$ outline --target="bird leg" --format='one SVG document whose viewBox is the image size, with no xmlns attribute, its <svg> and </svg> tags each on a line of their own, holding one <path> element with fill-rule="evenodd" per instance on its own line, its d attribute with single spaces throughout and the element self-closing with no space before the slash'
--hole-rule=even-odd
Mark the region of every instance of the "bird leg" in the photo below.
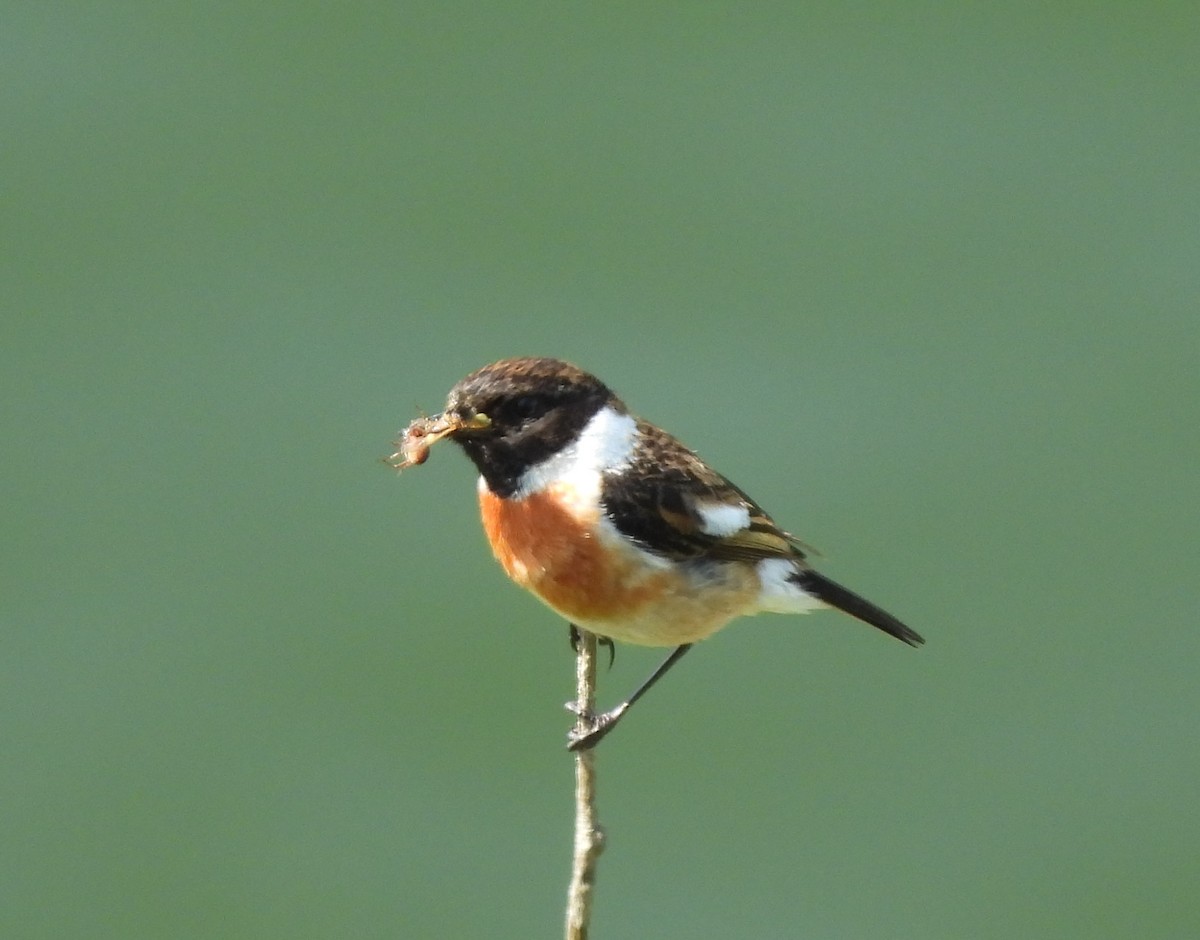
<svg viewBox="0 0 1200 940">
<path fill-rule="evenodd" d="M 591 749 L 612 730 L 620 719 L 636 701 L 640 698 L 691 648 L 693 644 L 684 644 L 675 648 L 644 682 L 624 701 L 612 709 L 597 715 L 577 715 L 589 726 L 583 731 L 572 729 L 568 734 L 568 749 L 572 751 Z M 567 703 L 567 710 L 576 712 L 574 703 Z"/>
</svg>

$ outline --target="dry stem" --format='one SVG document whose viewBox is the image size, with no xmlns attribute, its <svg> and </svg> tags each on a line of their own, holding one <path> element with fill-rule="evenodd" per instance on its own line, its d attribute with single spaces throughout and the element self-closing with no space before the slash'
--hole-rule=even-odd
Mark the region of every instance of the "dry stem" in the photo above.
<svg viewBox="0 0 1200 940">
<path fill-rule="evenodd" d="M 604 834 L 598 822 L 595 801 L 595 749 L 575 751 L 575 824 L 572 874 L 568 890 L 566 924 L 566 940 L 587 940 L 591 916 L 597 860 L 604 847 Z M 580 716 L 578 727 L 582 730 L 586 729 L 585 719 L 594 714 L 597 664 L 597 640 L 595 635 L 579 629 L 576 668 L 576 714 Z"/>
</svg>

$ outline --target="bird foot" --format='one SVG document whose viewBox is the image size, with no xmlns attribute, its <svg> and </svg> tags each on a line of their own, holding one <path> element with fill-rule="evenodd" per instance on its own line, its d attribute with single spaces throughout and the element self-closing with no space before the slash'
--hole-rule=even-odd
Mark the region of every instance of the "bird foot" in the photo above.
<svg viewBox="0 0 1200 940">
<path fill-rule="evenodd" d="M 564 707 L 578 717 L 577 725 L 567 732 L 567 749 L 571 751 L 591 750 L 603 737 L 613 729 L 628 707 L 627 703 L 598 715 L 581 711 L 575 702 L 567 702 Z"/>
</svg>

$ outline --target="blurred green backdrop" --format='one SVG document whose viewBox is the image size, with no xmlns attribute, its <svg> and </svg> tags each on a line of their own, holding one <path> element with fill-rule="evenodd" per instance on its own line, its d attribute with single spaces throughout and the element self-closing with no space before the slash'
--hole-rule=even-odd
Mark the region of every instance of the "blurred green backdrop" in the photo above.
<svg viewBox="0 0 1200 940">
<path fill-rule="evenodd" d="M 930 642 L 918 653 L 834 615 L 746 620 L 704 644 L 600 751 L 601 812 L 611 840 L 601 867 L 595 937 L 1179 938 L 1200 936 L 1197 556 L 1200 359 L 1200 12 L 1195 4 L 258 4 L 51 3 L 8 5 L 0 47 L 3 120 L 2 317 L 3 564 L 0 568 L 0 934 L 7 938 L 522 938 L 559 936 L 569 852 L 571 763 L 562 748 L 573 669 L 563 624 L 504 580 L 481 540 L 469 464 L 449 448 L 399 481 L 378 462 L 396 431 L 470 369 L 507 354 L 558 354 L 601 374 L 637 410 L 677 432 L 825 553 L 823 568 L 909 620 Z M 659 654 L 627 647 L 601 683 L 604 702 L 625 694 Z"/>
</svg>

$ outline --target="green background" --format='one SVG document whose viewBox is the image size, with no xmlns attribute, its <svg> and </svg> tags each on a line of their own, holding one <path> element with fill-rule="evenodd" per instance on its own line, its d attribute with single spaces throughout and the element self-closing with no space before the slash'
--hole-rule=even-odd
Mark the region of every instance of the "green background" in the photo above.
<svg viewBox="0 0 1200 940">
<path fill-rule="evenodd" d="M 1200 20 L 1195 2 L 1066 4 L 70 3 L 9 4 L 0 37 L 2 528 L 0 583 L 0 934 L 6 938 L 543 937 L 560 935 L 570 842 L 572 767 L 562 746 L 573 667 L 562 622 L 503 579 L 478 530 L 470 465 L 449 447 L 398 480 L 380 462 L 397 430 L 470 369 L 509 354 L 561 355 L 599 374 L 640 413 L 676 432 L 824 553 L 822 568 L 900 615 L 929 638 L 918 652 L 833 614 L 741 621 L 694 652 L 600 750 L 600 810 L 610 838 L 600 869 L 595 937 L 1184 938 L 1200 936 L 1200 636 L 1196 587 L 1200 376 Z M 602 701 L 617 701 L 657 662 L 658 651 L 624 647 L 601 685 Z"/>
</svg>

